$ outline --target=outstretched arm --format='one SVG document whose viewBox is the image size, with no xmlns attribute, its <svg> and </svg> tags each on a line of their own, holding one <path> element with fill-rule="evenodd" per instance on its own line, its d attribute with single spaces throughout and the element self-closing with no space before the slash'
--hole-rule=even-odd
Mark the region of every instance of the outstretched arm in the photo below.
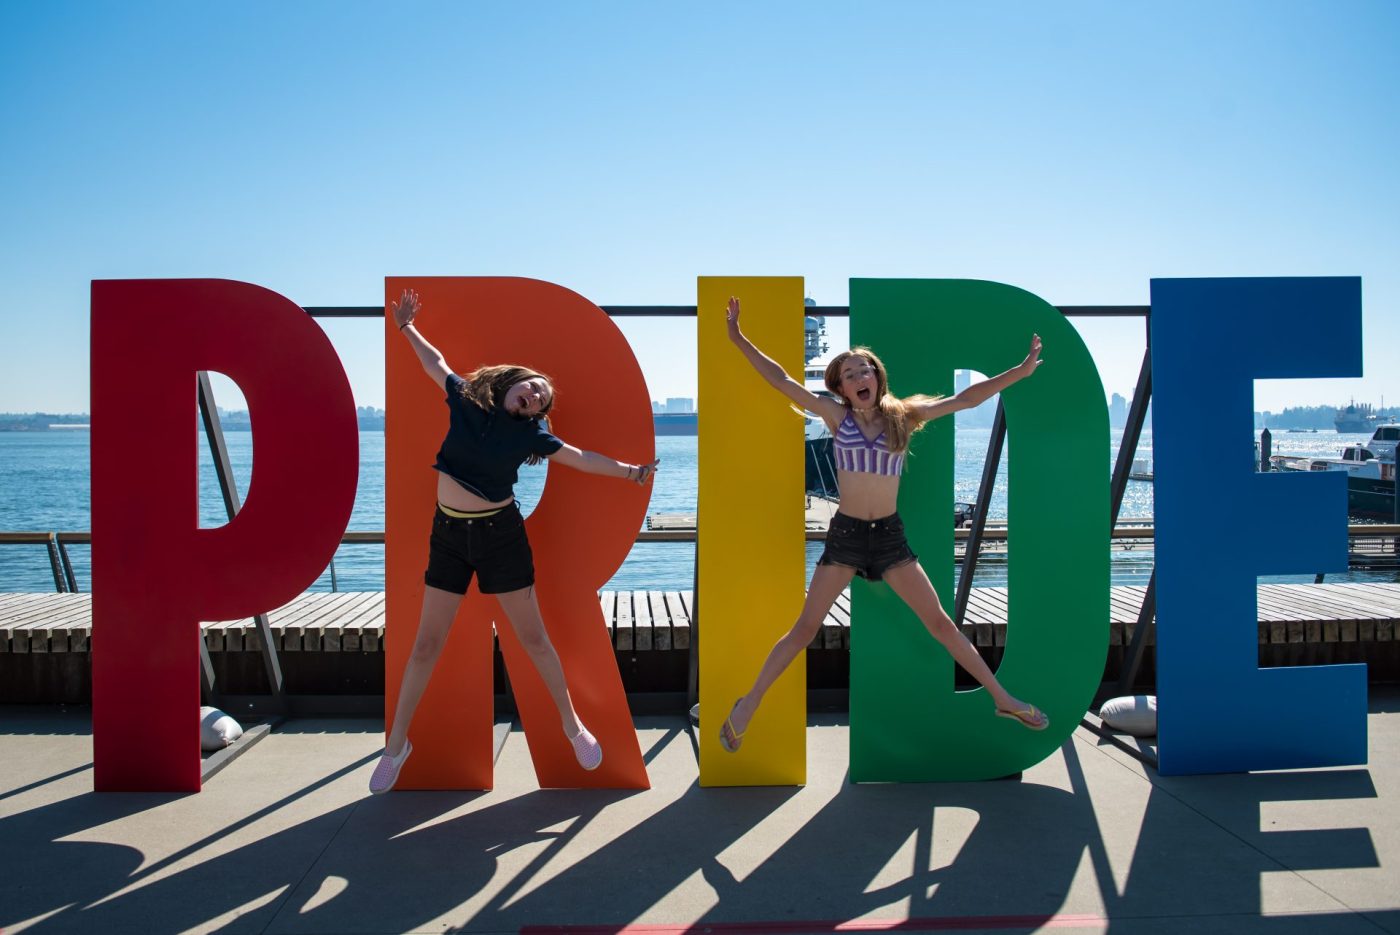
<svg viewBox="0 0 1400 935">
<path fill-rule="evenodd" d="M 779 364 L 759 351 L 742 332 L 739 325 L 740 303 L 738 298 L 731 296 L 728 302 L 727 323 L 729 337 L 763 379 L 802 408 L 820 416 L 833 425 L 844 417 L 844 408 L 834 400 L 813 393 L 788 375 Z"/>
<path fill-rule="evenodd" d="M 1042 362 L 1039 358 L 1042 345 L 1038 335 L 1033 335 L 1028 355 L 1020 365 L 994 377 L 968 387 L 954 396 L 919 404 L 914 407 L 914 415 L 921 421 L 930 421 L 953 412 L 974 408 L 1011 385 L 1032 375 Z"/>
<path fill-rule="evenodd" d="M 441 388 L 445 388 L 446 379 L 452 372 L 441 353 L 419 333 L 414 322 L 421 307 L 417 292 L 406 288 L 398 301 L 392 303 L 390 311 L 399 330 L 406 337 L 427 374 Z"/>
<path fill-rule="evenodd" d="M 548 460 L 583 472 L 634 481 L 640 485 L 644 484 L 656 472 L 659 458 L 648 464 L 636 465 L 620 462 L 596 452 L 581 450 L 566 443 L 556 451 L 548 456 Z"/>
</svg>

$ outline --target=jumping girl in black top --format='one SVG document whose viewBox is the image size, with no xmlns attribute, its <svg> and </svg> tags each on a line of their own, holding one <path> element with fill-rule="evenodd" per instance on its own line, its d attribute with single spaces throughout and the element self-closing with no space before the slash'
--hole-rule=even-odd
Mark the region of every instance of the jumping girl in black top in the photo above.
<svg viewBox="0 0 1400 935">
<path fill-rule="evenodd" d="M 414 646 L 404 673 L 396 710 L 384 752 L 369 781 L 372 794 L 391 790 L 412 748 L 407 731 L 473 573 L 482 593 L 495 595 L 553 699 L 581 767 L 595 770 L 602 762 L 601 746 L 579 720 L 571 702 L 560 660 L 545 630 L 534 591 L 535 576 L 532 555 L 513 490 L 519 465 L 544 459 L 586 472 L 646 483 L 658 464 L 631 465 L 570 446 L 551 434 L 543 421 L 554 403 L 554 387 L 547 376 L 516 365 L 489 366 L 460 377 L 449 368 L 439 351 L 425 340 L 413 323 L 421 307 L 416 291 L 406 290 L 390 310 L 401 333 L 406 336 L 430 378 L 446 391 L 450 416 L 449 429 L 434 466 L 440 473 L 422 610 Z"/>
</svg>

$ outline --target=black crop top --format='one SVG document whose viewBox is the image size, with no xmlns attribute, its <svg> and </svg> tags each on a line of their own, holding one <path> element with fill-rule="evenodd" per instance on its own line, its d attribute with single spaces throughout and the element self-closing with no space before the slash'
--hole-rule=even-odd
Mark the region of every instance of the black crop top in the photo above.
<svg viewBox="0 0 1400 935">
<path fill-rule="evenodd" d="M 450 477 L 468 491 L 488 501 L 496 502 L 510 499 L 520 466 L 532 454 L 545 458 L 561 449 L 563 442 L 548 432 L 541 420 L 519 419 L 500 409 L 487 411 L 461 393 L 461 386 L 465 381 L 457 374 L 450 374 L 445 381 L 446 397 L 450 418 L 448 433 L 438 453 L 434 468 Z"/>
</svg>

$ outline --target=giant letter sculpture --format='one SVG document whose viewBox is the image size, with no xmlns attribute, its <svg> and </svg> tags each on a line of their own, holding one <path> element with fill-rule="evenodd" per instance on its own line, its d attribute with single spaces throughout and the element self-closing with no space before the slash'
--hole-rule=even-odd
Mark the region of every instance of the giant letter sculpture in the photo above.
<svg viewBox="0 0 1400 935">
<path fill-rule="evenodd" d="M 316 579 L 334 553 L 351 514 L 358 470 L 358 438 L 352 392 L 334 349 L 316 323 L 291 301 L 258 286 L 222 280 L 96 281 L 92 286 L 92 375 L 93 683 L 94 781 L 98 791 L 196 791 L 200 786 L 198 621 L 234 619 L 275 608 Z M 256 466 L 242 511 L 224 527 L 198 529 L 196 373 L 201 370 L 223 372 L 238 384 L 250 406 Z"/>
<path fill-rule="evenodd" d="M 703 403 L 699 442 L 700 459 L 698 573 L 704 634 L 700 640 L 701 785 L 788 785 L 805 783 L 805 667 L 801 657 L 775 682 L 737 755 L 722 751 L 716 737 L 735 699 L 747 691 L 775 640 L 795 622 L 803 602 L 805 551 L 803 496 L 803 418 L 762 380 L 728 339 L 725 319 L 728 296 L 737 295 L 743 300 L 745 333 L 790 374 L 803 373 L 803 280 L 793 277 L 701 277 L 698 284 L 699 393 Z"/>
<path fill-rule="evenodd" d="M 1346 485 L 1343 474 L 1258 474 L 1247 439 L 1252 428 L 1253 379 L 1360 376 L 1362 352 L 1360 282 L 1358 278 L 1264 278 L 1256 279 L 1168 279 L 1152 281 L 1152 358 L 1154 387 L 1154 440 L 1160 769 L 1166 775 L 1341 765 L 1366 762 L 1367 686 L 1365 665 L 1259 669 L 1256 588 L 1258 574 L 1310 573 L 1347 568 Z"/>
<path fill-rule="evenodd" d="M 985 690 L 954 692 L 952 661 L 887 585 L 852 582 L 850 774 L 855 781 L 983 780 L 1015 773 L 1047 757 L 1073 732 L 1102 678 L 1108 636 L 1108 426 L 1102 386 L 1091 357 L 1076 331 L 1058 311 L 1032 294 L 999 283 L 950 280 L 855 280 L 850 281 L 852 343 L 870 345 L 888 366 L 894 393 L 950 392 L 955 366 L 995 375 L 1021 362 L 1034 332 L 1043 336 L 1045 362 L 1034 376 L 1002 393 L 1008 429 L 1009 621 L 998 677 L 1012 693 L 1039 706 L 1051 717 L 1051 728 L 1036 734 L 995 715 Z M 953 417 L 944 417 L 915 435 L 898 504 L 914 551 L 921 555 L 946 610 L 952 608 L 952 507 Z"/>
</svg>

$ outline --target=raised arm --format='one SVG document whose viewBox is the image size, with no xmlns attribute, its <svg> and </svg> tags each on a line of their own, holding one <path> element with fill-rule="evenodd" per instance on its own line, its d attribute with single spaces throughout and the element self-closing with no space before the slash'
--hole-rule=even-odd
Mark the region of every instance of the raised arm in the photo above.
<svg viewBox="0 0 1400 935">
<path fill-rule="evenodd" d="M 421 307 L 417 292 L 405 288 L 399 300 L 391 304 L 391 313 L 400 333 L 406 337 L 427 374 L 440 388 L 445 389 L 446 379 L 452 372 L 441 353 L 419 333 L 414 322 Z"/>
<path fill-rule="evenodd" d="M 1038 335 L 1033 335 L 1028 355 L 1022 363 L 1016 367 L 979 383 L 971 385 L 954 396 L 916 404 L 913 408 L 915 417 L 922 421 L 929 421 L 957 411 L 974 408 L 1011 385 L 1032 375 L 1042 362 L 1039 358 L 1041 351 L 1041 341 Z"/>
<path fill-rule="evenodd" d="M 790 377 L 779 364 L 759 351 L 742 332 L 739 325 L 740 303 L 737 297 L 729 297 L 727 317 L 728 336 L 763 379 L 802 408 L 818 415 L 834 426 L 844 417 L 844 407 L 834 400 L 815 394 Z"/>
<path fill-rule="evenodd" d="M 648 464 L 635 465 L 617 461 L 611 458 L 593 451 L 584 451 L 566 443 L 552 454 L 548 456 L 548 460 L 584 472 L 633 481 L 640 485 L 644 484 L 655 472 L 659 463 L 659 458 Z"/>
</svg>

